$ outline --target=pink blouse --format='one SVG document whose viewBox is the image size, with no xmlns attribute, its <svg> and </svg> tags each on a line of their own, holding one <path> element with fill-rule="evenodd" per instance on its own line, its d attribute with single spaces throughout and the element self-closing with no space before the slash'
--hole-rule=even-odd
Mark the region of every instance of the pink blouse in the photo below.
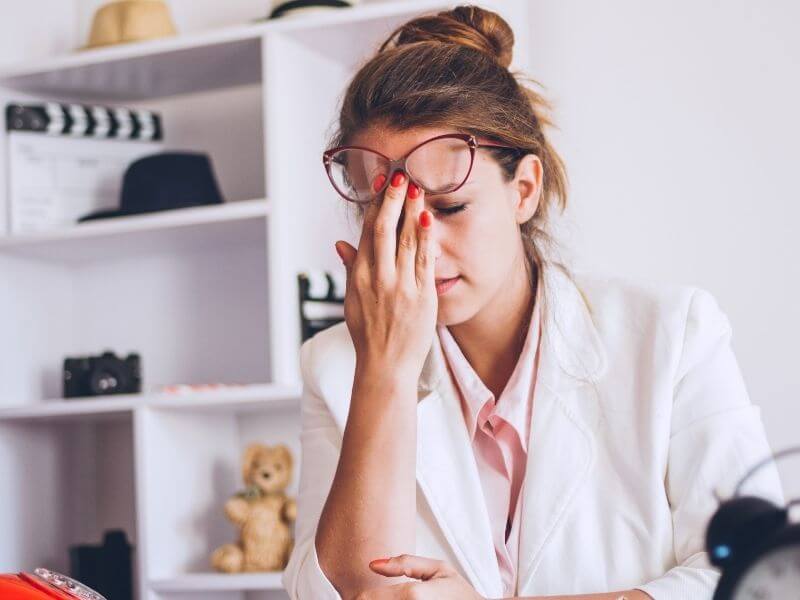
<svg viewBox="0 0 800 600">
<path fill-rule="evenodd" d="M 497 400 L 480 379 L 466 359 L 446 326 L 438 325 L 437 330 L 447 364 L 460 395 L 462 409 L 472 444 L 481 481 L 493 535 L 494 545 L 506 596 L 517 596 L 516 583 L 520 518 L 518 498 L 523 484 L 530 428 L 533 399 L 539 356 L 540 324 L 539 301 L 535 305 L 523 350 L 508 382 Z"/>
</svg>

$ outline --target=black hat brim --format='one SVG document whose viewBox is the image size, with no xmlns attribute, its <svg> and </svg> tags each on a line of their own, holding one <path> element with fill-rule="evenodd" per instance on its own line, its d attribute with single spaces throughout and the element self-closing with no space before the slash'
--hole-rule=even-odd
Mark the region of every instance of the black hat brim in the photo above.
<svg viewBox="0 0 800 600">
<path fill-rule="evenodd" d="M 124 216 L 128 216 L 133 213 L 121 210 L 103 210 L 101 211 L 97 211 L 86 215 L 79 218 L 78 221 L 80 223 L 88 221 L 96 220 L 119 217 Z"/>
</svg>

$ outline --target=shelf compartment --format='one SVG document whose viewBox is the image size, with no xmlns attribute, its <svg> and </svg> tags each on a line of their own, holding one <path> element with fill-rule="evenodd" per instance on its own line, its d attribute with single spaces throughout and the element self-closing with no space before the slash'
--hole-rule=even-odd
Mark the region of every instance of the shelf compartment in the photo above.
<svg viewBox="0 0 800 600">
<path fill-rule="evenodd" d="M 78 224 L 72 227 L 58 230 L 0 237 L 0 253 L 63 262 L 79 262 L 95 259 L 105 259 L 133 256 L 143 252 L 164 252 L 193 250 L 199 247 L 208 247 L 216 243 L 255 241 L 265 236 L 265 220 L 269 213 L 269 203 L 264 198 L 208 206 L 185 208 L 146 214 L 117 217 Z"/>
<path fill-rule="evenodd" d="M 148 581 L 166 582 L 199 582 L 203 579 L 183 579 L 189 574 L 214 572 L 209 561 L 213 552 L 219 545 L 236 542 L 238 530 L 224 515 L 224 502 L 245 487 L 242 478 L 242 457 L 247 446 L 253 442 L 272 446 L 281 442 L 289 447 L 294 460 L 292 480 L 287 490 L 289 496 L 296 497 L 299 474 L 300 455 L 299 438 L 300 430 L 299 405 L 290 410 L 281 411 L 271 410 L 266 404 L 257 408 L 249 404 L 236 410 L 210 412 L 177 410 L 167 407 L 155 407 L 137 411 L 136 415 L 141 453 L 142 480 L 147 483 L 141 490 L 139 501 L 143 524 L 145 570 Z M 165 489 L 176 491 L 165 496 Z"/>
<path fill-rule="evenodd" d="M 251 26 L 227 29 L 198 35 L 186 35 L 139 43 L 82 51 L 11 68 L 0 75 L 0 85 L 29 94 L 57 97 L 78 98 L 95 101 L 135 101 L 255 83 L 261 78 L 259 29 Z"/>
<path fill-rule="evenodd" d="M 143 100 L 261 82 L 261 38 L 271 32 L 338 27 L 367 20 L 407 15 L 448 5 L 440 0 L 393 0 L 367 3 L 352 8 L 305 16 L 301 19 L 278 19 L 142 42 L 82 51 L 10 67 L 0 72 L 0 86 L 30 94 L 98 101 Z"/>
<path fill-rule="evenodd" d="M 0 437 L 4 442 L 0 458 L 0 471 L 3 475 L 4 500 L 0 518 L 0 530 L 15 543 L 0 543 L 0 562 L 8 571 L 21 570 L 31 571 L 39 566 L 69 574 L 68 547 L 77 544 L 102 544 L 103 531 L 111 529 L 124 529 L 128 543 L 133 545 L 133 566 L 135 579 L 138 534 L 134 498 L 135 493 L 132 419 L 130 414 L 115 423 L 59 422 L 0 422 Z"/>
<path fill-rule="evenodd" d="M 170 578 L 150 581 L 150 588 L 155 591 L 162 592 L 184 592 L 225 591 L 270 590 L 280 590 L 284 589 L 281 582 L 282 572 L 265 573 L 226 574 L 225 573 L 192 573 Z"/>
<path fill-rule="evenodd" d="M 264 340 L 269 339 L 271 326 L 268 319 L 269 294 L 267 284 L 267 221 L 261 216 L 222 221 L 230 206 L 189 209 L 210 222 L 180 221 L 180 225 L 111 235 L 102 223 L 103 234 L 96 237 L 59 239 L 19 245 L 15 251 L 38 252 L 38 260 L 0 252 L 0 269 L 15 283 L 1 292 L 0 300 L 12 318 L 7 326 L 15 351 L 10 352 L 0 406 L 61 397 L 62 365 L 65 357 L 94 356 L 107 349 L 121 356 L 137 351 L 142 358 L 143 390 L 148 394 L 168 384 L 258 384 L 272 381 L 270 356 Z M 129 218 L 147 219 L 150 225 L 167 225 L 165 214 Z"/>
</svg>

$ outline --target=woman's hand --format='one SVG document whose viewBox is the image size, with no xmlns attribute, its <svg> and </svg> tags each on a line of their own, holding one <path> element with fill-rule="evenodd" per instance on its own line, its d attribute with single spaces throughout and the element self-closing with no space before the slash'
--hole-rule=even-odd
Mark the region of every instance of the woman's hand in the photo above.
<svg viewBox="0 0 800 600">
<path fill-rule="evenodd" d="M 390 577 L 404 575 L 421 581 L 417 582 L 407 582 L 388 587 L 382 587 L 364 591 L 356 596 L 356 600 L 405 600 L 409 599 L 422 600 L 484 600 L 466 580 L 451 566 L 443 561 L 412 555 L 405 554 L 385 559 L 374 560 L 370 564 L 370 568 L 377 573 Z"/>
<path fill-rule="evenodd" d="M 358 251 L 344 241 L 337 242 L 336 248 L 347 270 L 347 280 L 344 307 L 345 319 L 356 350 L 357 364 L 389 366 L 398 373 L 419 377 L 434 335 L 438 303 L 435 285 L 435 261 L 433 242 L 430 232 L 432 217 L 430 211 L 424 210 L 424 192 L 413 183 L 409 185 L 407 174 L 396 172 L 384 194 L 383 202 L 373 201 L 367 206 Z M 378 188 L 383 182 L 380 175 L 373 185 Z M 403 224 L 398 223 L 405 205 Z"/>
</svg>

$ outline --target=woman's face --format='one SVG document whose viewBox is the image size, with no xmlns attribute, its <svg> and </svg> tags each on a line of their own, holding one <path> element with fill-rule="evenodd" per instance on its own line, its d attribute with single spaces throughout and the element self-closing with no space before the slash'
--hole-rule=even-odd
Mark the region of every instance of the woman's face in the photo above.
<svg viewBox="0 0 800 600">
<path fill-rule="evenodd" d="M 509 291 L 520 275 L 527 277 L 519 226 L 534 215 L 538 202 L 541 183 L 541 163 L 535 155 L 529 154 L 522 159 L 514 179 L 504 182 L 500 167 L 487 151 L 479 148 L 476 152 L 472 170 L 467 181 L 460 189 L 448 194 L 424 197 L 426 207 L 434 217 L 431 231 L 434 241 L 436 257 L 435 276 L 437 280 L 459 277 L 457 283 L 444 293 L 438 295 L 438 324 L 454 325 L 471 319 Z M 421 128 L 404 131 L 373 127 L 361 132 L 351 143 L 376 150 L 393 159 L 406 155 L 416 145 L 435 136 L 455 132 L 449 129 Z"/>
</svg>

